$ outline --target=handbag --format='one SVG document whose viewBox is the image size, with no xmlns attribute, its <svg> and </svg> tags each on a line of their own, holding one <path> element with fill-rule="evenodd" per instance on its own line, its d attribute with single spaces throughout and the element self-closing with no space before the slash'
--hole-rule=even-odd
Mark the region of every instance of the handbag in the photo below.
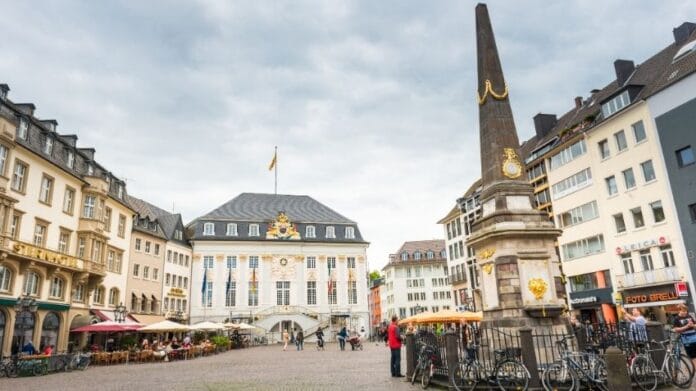
<svg viewBox="0 0 696 391">
<path fill-rule="evenodd" d="M 689 334 L 685 334 L 681 335 L 681 340 L 682 344 L 686 346 L 687 345 L 696 344 L 696 332 L 693 332 Z"/>
</svg>

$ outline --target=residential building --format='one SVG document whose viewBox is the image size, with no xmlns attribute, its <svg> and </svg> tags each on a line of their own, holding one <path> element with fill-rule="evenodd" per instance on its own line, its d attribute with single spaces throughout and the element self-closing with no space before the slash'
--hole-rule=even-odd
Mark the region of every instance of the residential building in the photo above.
<svg viewBox="0 0 696 391">
<path fill-rule="evenodd" d="M 126 183 L 95 161 L 95 149 L 77 147 L 77 136 L 57 133 L 57 121 L 38 119 L 33 104 L 14 103 L 8 97 L 9 86 L 2 84 L 0 88 L 0 231 L 2 235 L 0 265 L 0 351 L 4 356 L 17 352 L 24 343 L 31 340 L 37 348 L 52 343 L 57 351 L 67 350 L 70 343 L 82 345 L 86 342 L 77 335 L 69 335 L 70 329 L 90 323 L 94 320 L 113 318 L 113 309 L 125 299 L 126 274 L 133 211 L 126 202 Z M 35 304 L 16 313 L 15 306 L 18 301 Z"/>
<path fill-rule="evenodd" d="M 394 315 L 403 318 L 428 310 L 434 312 L 444 309 L 450 309 L 453 304 L 451 289 L 449 281 L 447 261 L 447 254 L 444 240 L 406 241 L 395 254 L 391 254 L 389 262 L 382 270 L 384 278 L 383 286 L 380 290 L 382 319 L 389 319 Z"/>
<path fill-rule="evenodd" d="M 382 319 L 381 306 L 381 293 L 380 293 L 383 282 L 383 278 L 380 278 L 370 281 L 370 290 L 368 299 L 370 316 L 370 335 L 378 335 L 380 328 L 386 325 L 386 319 Z"/>
<path fill-rule="evenodd" d="M 459 310 L 468 310 L 473 311 L 480 307 L 481 299 L 478 285 L 479 277 L 474 249 L 467 245 L 467 238 L 472 234 L 472 226 L 475 220 L 481 217 L 481 209 L 479 198 L 481 187 L 481 180 L 476 180 L 445 217 L 437 223 L 443 225 L 445 232 L 445 248 L 447 252 L 447 264 L 450 271 L 449 276 L 455 307 Z"/>
<path fill-rule="evenodd" d="M 658 86 L 665 87 L 666 70 L 685 43 L 676 41 L 636 67 L 632 61 L 618 59 L 614 64 L 616 79 L 601 89 L 593 90 L 589 99 L 576 98 L 574 108 L 557 120 L 556 115 L 540 114 L 535 117 L 536 135 L 523 145 L 529 180 L 539 182 L 536 193 L 541 195 L 540 187 L 550 190 L 543 199 L 537 199 L 537 206 L 548 210 L 563 233 L 558 242 L 572 309 L 585 320 L 612 322 L 618 320 L 615 304 L 624 304 L 625 308 L 640 307 L 646 309 L 650 317 L 664 321 L 669 313 L 677 311 L 675 304 L 687 302 L 692 306 L 693 286 L 683 234 L 673 199 L 668 175 L 689 173 L 676 170 L 679 147 L 673 142 L 667 153 L 661 145 L 649 101 L 653 100 L 656 106 L 666 107 L 670 104 L 660 103 L 657 95 L 651 98 Z M 688 79 L 684 79 L 680 101 L 686 101 L 689 94 Z M 681 127 L 683 135 L 670 135 L 685 141 L 687 121 L 681 117 Z M 662 155 L 673 157 L 674 168 L 669 168 Z M 688 209 L 688 204 L 681 200 L 682 216 Z M 679 100 L 670 99 L 671 106 L 676 106 Z M 689 285 L 692 294 L 682 287 Z"/>
<path fill-rule="evenodd" d="M 328 328 L 327 339 L 344 324 L 351 329 L 369 328 L 369 318 L 366 250 L 368 243 L 362 238 L 358 224 L 308 196 L 243 193 L 189 224 L 193 253 L 191 305 L 191 319 L 193 323 L 203 320 L 220 321 L 252 321 L 256 326 L 275 334 L 279 341 L 282 330 L 290 329 L 303 330 L 308 336 L 319 327 Z"/>
</svg>

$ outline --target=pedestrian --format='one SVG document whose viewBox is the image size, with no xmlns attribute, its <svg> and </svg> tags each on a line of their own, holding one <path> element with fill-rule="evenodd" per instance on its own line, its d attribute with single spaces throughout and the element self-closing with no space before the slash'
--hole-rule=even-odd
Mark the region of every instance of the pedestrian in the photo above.
<svg viewBox="0 0 696 391">
<path fill-rule="evenodd" d="M 348 336 L 348 334 L 345 326 L 343 326 L 339 332 L 337 336 L 339 343 L 340 350 L 345 350 L 345 342 Z"/>
<path fill-rule="evenodd" d="M 303 346 L 304 334 L 302 330 L 300 330 L 297 334 L 296 341 L 297 345 L 297 349 L 298 351 L 303 350 Z"/>
<path fill-rule="evenodd" d="M 28 355 L 32 355 L 36 354 L 36 350 L 32 342 L 31 341 L 27 341 L 21 350 L 22 353 Z"/>
<path fill-rule="evenodd" d="M 638 308 L 633 308 L 631 316 L 627 313 L 624 314 L 624 319 L 630 322 L 630 333 L 629 337 L 632 341 L 640 343 L 644 343 L 648 341 L 646 325 L 648 323 Z"/>
<path fill-rule="evenodd" d="M 42 352 L 42 355 L 46 355 L 48 356 L 52 355 L 52 354 L 54 347 L 53 345 L 46 345 L 46 346 Z"/>
<path fill-rule="evenodd" d="M 392 321 L 387 330 L 388 340 L 388 345 L 391 351 L 391 362 L 390 360 L 391 376 L 394 377 L 402 377 L 405 375 L 401 374 L 400 363 L 401 365 L 401 353 L 402 339 L 397 322 L 398 318 L 396 315 L 393 315 L 391 319 Z"/>
<path fill-rule="evenodd" d="M 366 342 L 367 336 L 367 335 L 366 331 L 364 327 L 361 327 L 361 329 L 359 333 L 359 335 L 361 343 Z"/>
<path fill-rule="evenodd" d="M 290 338 L 287 330 L 286 328 L 283 332 L 282 336 L 284 344 L 283 348 L 283 352 L 287 350 L 288 343 Z"/>
<path fill-rule="evenodd" d="M 292 330 L 290 332 L 290 343 L 295 343 L 295 330 L 293 327 Z"/>
<path fill-rule="evenodd" d="M 679 311 L 673 322 L 673 331 L 680 334 L 680 339 L 684 347 L 686 353 L 696 366 L 696 322 L 692 316 L 688 314 L 688 308 L 685 304 L 681 304 L 677 307 Z"/>
</svg>

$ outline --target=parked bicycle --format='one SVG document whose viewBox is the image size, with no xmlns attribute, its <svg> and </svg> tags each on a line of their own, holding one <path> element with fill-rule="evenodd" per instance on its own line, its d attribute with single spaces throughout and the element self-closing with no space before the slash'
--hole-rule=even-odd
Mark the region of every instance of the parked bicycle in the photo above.
<svg viewBox="0 0 696 391">
<path fill-rule="evenodd" d="M 545 369 L 542 375 L 542 385 L 546 391 L 558 391 L 565 390 L 570 391 L 584 389 L 597 389 L 607 391 L 607 374 L 606 363 L 599 355 L 596 349 L 591 349 L 587 352 L 575 352 L 568 348 L 568 340 L 576 337 L 572 335 L 568 335 L 563 337 L 556 343 L 561 356 L 561 361 L 550 364 Z"/>
<path fill-rule="evenodd" d="M 411 376 L 411 382 L 413 385 L 420 374 L 421 388 L 426 389 L 429 385 L 435 370 L 436 365 L 441 365 L 441 359 L 437 348 L 433 346 L 423 343 L 419 343 L 420 347 L 415 367 Z"/>
<path fill-rule="evenodd" d="M 530 378 L 530 373 L 520 360 L 521 352 L 521 348 L 515 348 L 499 349 L 494 351 L 494 364 L 490 373 L 479 361 L 479 346 L 474 344 L 471 348 L 467 349 L 467 354 L 464 361 L 460 361 L 455 370 L 451 375 L 451 383 L 457 391 L 468 390 L 475 390 L 480 383 L 486 383 L 490 386 L 494 386 L 503 391 L 526 391 L 528 387 Z"/>
<path fill-rule="evenodd" d="M 7 377 L 17 377 L 17 367 L 12 357 L 4 357 L 0 362 L 0 377 L 6 376 Z"/>
<path fill-rule="evenodd" d="M 65 367 L 65 371 L 71 371 L 74 369 L 85 370 L 89 365 L 91 361 L 91 353 L 75 353 L 71 358 L 67 365 Z"/>
<path fill-rule="evenodd" d="M 644 391 L 652 391 L 656 389 L 658 381 L 684 389 L 689 388 L 692 382 L 694 375 L 694 370 L 689 359 L 685 355 L 681 353 L 681 346 L 678 340 L 668 339 L 664 341 L 650 341 L 651 344 L 659 345 L 661 349 L 650 349 L 650 345 L 648 344 L 637 352 L 633 357 L 629 358 L 630 364 L 629 368 L 632 380 Z M 664 350 L 665 352 L 661 367 L 658 369 L 652 358 L 651 352 L 660 350 Z"/>
<path fill-rule="evenodd" d="M 13 378 L 18 376 L 21 374 L 28 374 L 36 376 L 44 375 L 48 373 L 48 365 L 47 360 L 42 358 L 20 359 L 18 355 L 13 357 L 4 359 L 2 362 L 2 371 L 5 376 Z"/>
</svg>

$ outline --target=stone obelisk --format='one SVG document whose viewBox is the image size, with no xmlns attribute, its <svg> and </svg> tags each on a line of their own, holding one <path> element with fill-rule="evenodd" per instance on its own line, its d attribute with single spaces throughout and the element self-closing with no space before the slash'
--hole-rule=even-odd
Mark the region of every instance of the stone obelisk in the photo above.
<svg viewBox="0 0 696 391">
<path fill-rule="evenodd" d="M 548 216 L 533 207 L 533 188 L 526 178 L 524 166 L 519 153 L 519 142 L 510 106 L 508 86 L 505 81 L 486 4 L 478 4 L 476 8 L 477 57 L 478 63 L 478 96 L 480 131 L 480 146 L 483 190 L 481 194 L 482 218 L 474 224 L 474 231 L 467 243 L 475 249 L 481 276 L 482 301 L 485 323 L 503 327 L 515 328 L 525 326 L 533 327 L 559 325 L 563 302 L 556 294 L 556 286 L 560 284 L 560 272 L 554 244 L 561 231 L 555 228 Z"/>
</svg>

